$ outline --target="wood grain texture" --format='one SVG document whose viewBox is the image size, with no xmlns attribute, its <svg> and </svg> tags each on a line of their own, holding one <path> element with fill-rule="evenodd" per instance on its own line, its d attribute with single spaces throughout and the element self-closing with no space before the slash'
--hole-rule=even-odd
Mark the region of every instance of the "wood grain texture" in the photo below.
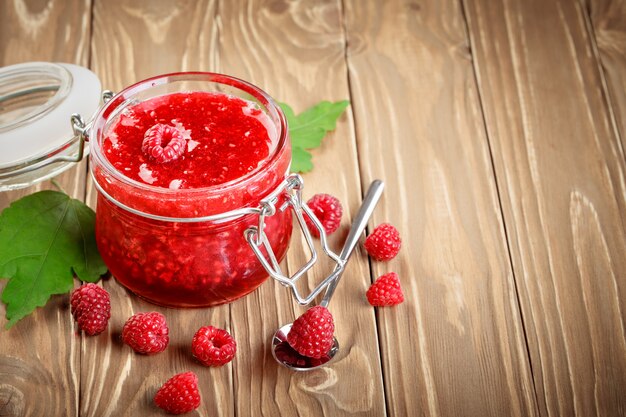
<svg viewBox="0 0 626 417">
<path fill-rule="evenodd" d="M 207 368 L 194 361 L 191 354 L 191 340 L 196 330 L 205 325 L 212 325 L 230 330 L 229 305 L 210 309 L 167 309 L 147 303 L 130 294 L 112 278 L 104 283 L 104 287 L 111 293 L 112 317 L 106 334 L 82 340 L 81 416 L 124 416 L 165 415 L 152 403 L 156 391 L 168 378 L 180 372 L 193 371 L 198 375 L 202 401 L 200 408 L 189 415 L 208 416 L 233 416 L 232 366 L 237 366 L 237 360 L 221 368 Z M 127 2 L 121 1 L 96 1 L 94 9 L 94 27 L 92 68 L 101 77 L 104 87 L 117 90 L 152 75 L 185 70 L 190 67 L 211 70 L 214 61 L 214 50 L 210 47 L 215 41 L 214 15 L 216 3 L 212 1 L 175 1 Z M 157 310 L 166 316 L 170 331 L 170 345 L 164 352 L 154 356 L 137 355 L 121 342 L 120 335 L 124 323 L 132 314 Z M 96 194 L 90 180 L 88 190 L 88 202 L 94 206 Z"/>
<path fill-rule="evenodd" d="M 152 76 L 173 72 L 189 70 L 210 70 L 215 68 L 217 56 L 214 52 L 218 24 L 215 20 L 216 7 L 214 1 L 165 0 L 137 2 L 96 0 L 94 10 L 94 35 L 92 45 L 93 67 L 102 78 L 105 88 L 117 91 L 134 83 Z"/>
<path fill-rule="evenodd" d="M 370 226 L 387 220 L 399 228 L 404 239 L 401 255 L 389 263 L 370 262 L 359 246 L 330 306 L 336 320 L 341 353 L 332 365 L 310 373 L 295 373 L 278 366 L 270 355 L 270 338 L 276 328 L 304 312 L 281 286 L 268 281 L 258 291 L 230 305 L 198 311 L 160 308 L 135 298 L 112 279 L 102 282 L 112 296 L 113 314 L 107 333 L 94 337 L 80 337 L 70 317 L 67 296 L 58 296 L 8 331 L 0 328 L 0 416 L 127 416 L 162 415 L 151 402 L 158 387 L 175 373 L 191 370 L 198 373 L 203 401 L 194 416 L 229 416 L 626 416 L 626 159 L 623 151 L 626 125 L 626 5 L 618 0 L 471 0 L 382 0 L 365 2 L 356 0 L 159 0 L 140 2 L 113 0 L 0 0 L 0 65 L 35 60 L 89 63 L 108 89 L 117 90 L 147 77 L 173 71 L 206 70 L 228 73 L 250 81 L 300 111 L 321 100 L 351 99 L 352 105 L 322 147 L 314 151 L 315 170 L 305 176 L 305 197 L 324 191 L 340 197 L 345 209 L 342 227 L 330 240 L 336 249 L 341 246 L 364 189 L 374 177 L 386 180 L 387 188 Z M 119 340 L 123 323 L 133 312 L 160 311 L 169 319 L 171 343 L 166 352 L 150 357 L 135 354 Z M 215 369 L 203 368 L 190 357 L 192 333 L 207 323 L 228 329 L 238 341 L 238 355 L 230 365 Z M 372 279 L 388 271 L 399 272 L 407 301 L 396 308 L 373 310 L 363 296 Z M 68 193 L 95 206 L 95 191 L 83 163 L 57 178 Z M 307 258 L 302 240 L 295 236 L 285 265 L 292 271 Z M 0 210 L 23 195 L 51 186 L 46 183 L 23 190 L 0 194 Z M 326 260 L 308 278 L 309 289 L 331 269 Z M 6 323 L 4 305 L 0 303 L 0 327 Z"/>
<path fill-rule="evenodd" d="M 625 138 L 626 134 L 626 2 L 618 0 L 581 0 L 588 14 L 592 38 L 592 44 L 595 48 L 594 52 L 599 53 L 599 59 L 603 72 L 606 91 L 610 100 L 612 114 L 615 119 L 621 139 L 622 147 L 626 146 Z"/>
<path fill-rule="evenodd" d="M 624 156 L 612 126 L 602 87 L 601 77 L 585 21 L 584 11 L 579 2 L 530 0 L 522 2 L 471 1 L 466 4 L 478 83 L 498 181 L 515 274 L 518 284 L 541 415 L 594 416 L 626 416 L 626 341 L 625 335 L 626 287 L 625 187 Z"/>
<path fill-rule="evenodd" d="M 89 54 L 90 18 L 91 14 L 90 0 L 7 0 L 0 2 L 0 13 L 3 23 L 0 27 L 0 57 L 3 66 L 23 62 L 40 60 L 76 63 L 87 65 Z"/>
<path fill-rule="evenodd" d="M 309 373 L 295 373 L 278 366 L 269 353 L 271 337 L 278 327 L 292 321 L 304 312 L 305 308 L 297 306 L 286 289 L 272 282 L 265 283 L 257 292 L 233 304 L 231 311 L 233 330 L 238 341 L 246 345 L 234 370 L 236 407 L 236 416 L 318 415 L 339 416 L 347 415 L 368 416 L 385 416 L 385 407 L 374 311 L 366 302 L 364 294 L 370 281 L 367 259 L 361 251 L 353 257 L 330 306 L 336 321 L 336 335 L 341 345 L 341 352 L 332 365 Z M 264 89 L 277 100 L 287 102 L 298 112 L 323 100 L 340 100 L 350 98 L 345 60 L 345 35 L 343 29 L 341 2 L 336 0 L 294 2 L 293 1 L 221 1 L 218 6 L 219 36 L 219 70 L 248 80 Z M 340 120 L 336 131 L 325 139 L 323 145 L 314 152 L 314 171 L 305 175 L 305 199 L 319 192 L 331 193 L 343 201 L 345 212 L 341 229 L 331 237 L 332 246 L 339 250 L 361 198 L 353 122 L 350 111 Z M 291 272 L 300 267 L 307 258 L 301 238 L 294 237 L 287 259 Z M 312 288 L 331 271 L 332 265 L 323 258 L 313 272 L 307 275 L 308 288 Z"/>
<path fill-rule="evenodd" d="M 375 223 L 387 221 L 397 226 L 403 236 L 401 255 L 387 263 L 372 263 L 376 277 L 390 271 L 398 272 L 405 291 L 406 303 L 392 309 L 379 309 L 378 317 L 388 411 L 394 416 L 537 416 L 532 379 L 492 169 L 461 7 L 457 1 L 434 1 L 410 2 L 397 0 L 373 2 L 346 1 L 346 24 L 348 36 L 348 59 L 363 183 L 381 176 L 388 184 L 383 205 L 375 214 Z"/>
<path fill-rule="evenodd" d="M 5 306 L 0 302 L 0 416 L 73 416 L 78 415 L 80 366 L 79 338 L 70 316 L 67 296 L 53 296 L 47 305 L 20 321 L 9 330 L 5 330 Z M 29 61 L 50 61 L 67 62 L 87 65 L 89 54 L 90 2 L 57 0 L 45 1 L 12 0 L 0 2 L 0 66 Z M 85 184 L 85 162 L 57 177 L 58 182 L 73 197 L 83 200 Z M 0 193 L 0 211 L 19 198 L 45 188 L 51 188 L 49 181 L 32 187 L 16 191 Z M 1 280 L 0 291 L 4 289 L 7 281 Z"/>
</svg>

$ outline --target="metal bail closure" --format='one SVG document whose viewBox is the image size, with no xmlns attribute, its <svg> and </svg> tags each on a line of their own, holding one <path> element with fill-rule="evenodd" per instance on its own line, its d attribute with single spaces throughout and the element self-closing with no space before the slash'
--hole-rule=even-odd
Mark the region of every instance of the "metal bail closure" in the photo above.
<svg viewBox="0 0 626 417">
<path fill-rule="evenodd" d="M 245 232 L 245 237 L 258 259 L 271 277 L 285 286 L 289 287 L 298 303 L 302 305 L 308 305 L 343 271 L 345 264 L 336 253 L 330 249 L 325 231 L 321 223 L 302 199 L 303 178 L 296 174 L 290 174 L 280 186 L 260 202 L 259 225 L 248 228 Z M 264 230 L 265 218 L 276 213 L 276 206 L 282 195 L 286 200 L 278 210 L 283 211 L 288 208 L 292 208 L 311 254 L 310 259 L 300 269 L 290 276 L 286 276 L 281 269 Z M 304 216 L 307 216 L 318 230 L 320 235 L 320 242 L 324 253 L 334 261 L 336 265 L 331 273 L 306 296 L 301 295 L 296 286 L 297 281 L 312 268 L 319 256 L 314 245 L 313 238 L 305 222 Z M 264 248 L 268 256 L 263 255 L 262 248 Z"/>
<path fill-rule="evenodd" d="M 96 75 L 86 68 L 75 65 L 62 63 L 30 62 L 0 68 L 0 191 L 23 188 L 57 175 L 82 159 L 89 149 L 85 148 L 88 126 L 78 114 L 72 114 L 79 111 L 90 118 L 96 111 L 100 103 L 101 84 Z M 67 123 L 71 116 L 71 126 Z"/>
<path fill-rule="evenodd" d="M 81 114 L 75 113 L 70 116 L 70 121 L 74 137 L 78 139 L 78 153 L 74 156 L 60 156 L 47 161 L 48 164 L 58 161 L 79 162 L 84 158 L 86 144 L 89 140 L 89 131 L 91 127 L 92 120 L 88 123 L 85 122 Z M 102 93 L 102 101 L 105 105 L 115 94 L 109 90 L 104 90 Z"/>
</svg>

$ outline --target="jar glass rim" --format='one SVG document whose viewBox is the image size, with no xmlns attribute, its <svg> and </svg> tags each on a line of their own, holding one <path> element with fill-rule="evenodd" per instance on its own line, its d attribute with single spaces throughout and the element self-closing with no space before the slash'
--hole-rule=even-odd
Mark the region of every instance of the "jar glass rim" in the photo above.
<svg viewBox="0 0 626 417">
<path fill-rule="evenodd" d="M 236 77 L 219 73 L 196 71 L 163 74 L 140 81 L 124 89 L 113 96 L 98 112 L 95 117 L 89 133 L 90 139 L 91 158 L 95 158 L 102 167 L 116 180 L 141 190 L 164 195 L 187 195 L 202 194 L 219 192 L 223 194 L 253 178 L 274 162 L 285 146 L 288 139 L 288 132 L 286 119 L 282 110 L 272 97 L 255 85 Z M 126 102 L 127 98 L 147 89 L 178 81 L 203 81 L 230 86 L 249 94 L 256 99 L 267 108 L 271 116 L 280 122 L 276 126 L 278 139 L 270 154 L 253 170 L 232 180 L 219 184 L 204 187 L 172 190 L 172 189 L 146 184 L 128 177 L 115 168 L 102 152 L 98 138 L 103 132 L 109 115 L 120 105 Z"/>
</svg>

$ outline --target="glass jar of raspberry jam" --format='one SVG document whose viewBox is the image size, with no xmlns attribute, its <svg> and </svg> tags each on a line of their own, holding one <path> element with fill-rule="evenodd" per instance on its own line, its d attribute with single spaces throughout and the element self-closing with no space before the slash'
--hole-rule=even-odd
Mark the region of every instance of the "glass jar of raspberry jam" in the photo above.
<svg viewBox="0 0 626 417">
<path fill-rule="evenodd" d="M 268 274 L 246 240 L 245 231 L 260 223 L 256 207 L 285 181 L 291 160 L 291 149 L 284 115 L 275 102 L 260 89 L 244 81 L 220 74 L 194 72 L 163 75 L 140 82 L 116 94 L 95 116 L 89 135 L 91 172 L 97 189 L 96 234 L 98 248 L 112 275 L 131 292 L 156 304 L 177 307 L 210 306 L 230 302 L 251 292 L 267 279 Z M 275 261 L 280 261 L 287 249 L 292 231 L 291 210 L 277 210 L 264 218 L 261 225 Z"/>
</svg>

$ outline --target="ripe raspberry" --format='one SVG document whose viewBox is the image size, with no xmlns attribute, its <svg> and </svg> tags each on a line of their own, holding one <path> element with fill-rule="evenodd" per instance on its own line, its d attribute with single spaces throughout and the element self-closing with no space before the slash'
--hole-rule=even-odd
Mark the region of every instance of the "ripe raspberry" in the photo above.
<svg viewBox="0 0 626 417">
<path fill-rule="evenodd" d="M 163 124 L 156 124 L 150 128 L 145 132 L 142 144 L 142 152 L 153 158 L 158 162 L 163 163 L 169 162 L 175 160 L 183 154 L 186 142 L 181 132 L 177 129 L 171 126 Z"/>
<path fill-rule="evenodd" d="M 306 203 L 321 223 L 327 235 L 331 234 L 339 228 L 343 211 L 340 201 L 335 197 L 328 194 L 316 194 L 310 199 Z M 304 217 L 309 230 L 314 237 L 319 237 L 320 233 L 308 216 Z"/>
<path fill-rule="evenodd" d="M 92 283 L 88 283 L 80 286 L 72 292 L 70 299 L 72 313 L 74 318 L 78 322 L 78 327 L 88 335 L 96 335 L 102 332 L 106 329 L 110 315 L 110 297 L 108 293 L 104 288 Z"/>
<path fill-rule="evenodd" d="M 299 353 L 304 356 L 319 359 L 328 353 L 333 345 L 334 324 L 332 315 L 327 308 L 320 306 L 314 306 L 308 310 L 294 322 L 290 331 L 287 337 L 288 343 Z"/>
<path fill-rule="evenodd" d="M 195 334 L 192 341 L 192 350 L 193 356 L 206 366 L 221 366 L 229 362 L 234 358 L 236 351 L 236 342 L 232 336 L 225 330 L 210 326 L 206 326 L 200 328 Z"/>
<path fill-rule="evenodd" d="M 122 331 L 122 336 L 123 342 L 130 346 L 135 352 L 149 355 L 161 352 L 166 348 L 169 342 L 169 330 L 164 316 L 157 312 L 152 312 L 148 313 L 139 313 L 134 315 L 127 320 Z"/>
<path fill-rule="evenodd" d="M 404 301 L 404 297 L 397 274 L 393 272 L 381 276 L 373 283 L 367 291 L 366 294 L 368 300 L 371 305 L 380 307 L 385 306 L 391 306 L 399 304 Z"/>
<path fill-rule="evenodd" d="M 198 408 L 201 400 L 198 388 L 198 377 L 192 372 L 185 372 L 174 376 L 164 383 L 162 387 L 157 392 L 154 398 L 154 403 L 160 408 L 171 414 L 182 414 L 190 412 Z"/>
<path fill-rule="evenodd" d="M 388 223 L 383 223 L 376 227 L 373 232 L 366 239 L 364 244 L 365 248 L 372 258 L 381 261 L 386 261 L 395 257 L 398 253 L 401 247 L 401 239 L 398 230 L 392 225 Z"/>
</svg>

